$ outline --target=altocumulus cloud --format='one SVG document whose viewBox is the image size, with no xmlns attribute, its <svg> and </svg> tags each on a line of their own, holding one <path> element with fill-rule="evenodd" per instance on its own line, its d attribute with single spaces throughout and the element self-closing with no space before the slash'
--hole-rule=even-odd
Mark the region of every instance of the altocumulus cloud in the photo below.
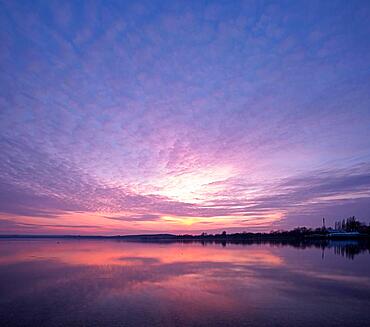
<svg viewBox="0 0 370 327">
<path fill-rule="evenodd" d="M 102 226 L 107 222 L 126 226 L 138 224 L 158 229 L 170 219 L 190 229 L 214 227 L 217 220 L 233 228 L 266 228 L 317 224 L 323 215 L 330 219 L 350 213 L 369 220 L 370 111 L 369 74 L 370 51 L 369 28 L 370 5 L 365 1 L 329 2 L 316 1 L 292 3 L 273 1 L 266 3 L 234 2 L 120 1 L 42 2 L 2 1 L 0 5 L 0 208 L 4 232 L 17 227 L 30 230 L 27 224 L 71 226 L 88 227 L 88 217 L 99 214 Z M 60 217 L 86 215 L 83 223 L 76 218 L 74 226 Z M 91 221 L 91 226 L 98 226 L 96 219 Z"/>
</svg>

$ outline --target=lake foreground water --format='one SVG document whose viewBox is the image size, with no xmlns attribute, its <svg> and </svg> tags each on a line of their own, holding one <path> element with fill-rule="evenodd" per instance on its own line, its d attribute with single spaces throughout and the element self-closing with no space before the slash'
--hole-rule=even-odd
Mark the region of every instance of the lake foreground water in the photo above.
<svg viewBox="0 0 370 327">
<path fill-rule="evenodd" d="M 173 243 L 143 243 L 106 240 L 32 239 L 0 239 L 0 326 L 370 326 L 370 256 L 369 247 L 354 241 L 333 241 L 321 247 L 316 244 L 301 246 L 274 244 L 249 244 Z"/>
</svg>

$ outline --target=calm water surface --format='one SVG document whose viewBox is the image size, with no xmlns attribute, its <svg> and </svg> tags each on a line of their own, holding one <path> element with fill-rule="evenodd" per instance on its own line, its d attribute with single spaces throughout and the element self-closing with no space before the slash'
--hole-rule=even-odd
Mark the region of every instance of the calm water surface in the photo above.
<svg viewBox="0 0 370 327">
<path fill-rule="evenodd" d="M 0 326 L 315 326 L 370 326 L 370 253 L 367 247 L 361 247 L 355 242 L 333 242 L 324 248 L 316 246 L 295 247 L 270 244 L 254 244 L 244 245 L 230 244 L 172 243 L 168 244 L 83 240 L 9 240 L 0 240 Z"/>
</svg>

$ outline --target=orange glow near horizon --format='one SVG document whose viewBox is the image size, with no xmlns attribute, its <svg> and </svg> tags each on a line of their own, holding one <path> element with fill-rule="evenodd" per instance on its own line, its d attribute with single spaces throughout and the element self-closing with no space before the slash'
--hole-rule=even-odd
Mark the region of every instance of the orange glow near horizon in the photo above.
<svg viewBox="0 0 370 327">
<path fill-rule="evenodd" d="M 219 232 L 228 228 L 238 228 L 241 230 L 247 230 L 250 228 L 270 226 L 272 223 L 277 222 L 284 216 L 280 213 L 266 215 L 265 217 L 257 216 L 253 215 L 249 216 L 236 216 L 202 217 L 172 216 L 165 215 L 161 216 L 158 219 L 145 221 L 137 220 L 120 220 L 121 216 L 127 215 L 126 212 L 121 215 L 111 213 L 109 217 L 105 214 L 99 213 L 79 213 L 61 214 L 56 221 L 50 218 L 19 216 L 17 219 L 18 224 L 25 226 L 27 231 L 23 234 L 46 234 L 97 235 L 125 235 L 143 233 L 162 233 L 164 232 L 182 234 L 197 234 L 205 231 L 212 230 Z M 8 234 L 19 232 L 15 230 Z"/>
</svg>

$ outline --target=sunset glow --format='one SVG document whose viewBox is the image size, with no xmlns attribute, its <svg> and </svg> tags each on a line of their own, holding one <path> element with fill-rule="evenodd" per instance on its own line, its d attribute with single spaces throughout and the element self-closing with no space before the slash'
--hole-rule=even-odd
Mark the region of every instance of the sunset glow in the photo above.
<svg viewBox="0 0 370 327">
<path fill-rule="evenodd" d="M 354 214 L 367 223 L 370 218 L 370 46 L 369 3 L 365 1 L 335 2 L 304 2 L 196 1 L 107 1 L 70 2 L 66 1 L 0 1 L 0 234 L 51 234 L 116 235 L 150 233 L 181 233 L 266 231 L 303 226 L 320 226 L 324 216 L 329 224 Z"/>
</svg>

